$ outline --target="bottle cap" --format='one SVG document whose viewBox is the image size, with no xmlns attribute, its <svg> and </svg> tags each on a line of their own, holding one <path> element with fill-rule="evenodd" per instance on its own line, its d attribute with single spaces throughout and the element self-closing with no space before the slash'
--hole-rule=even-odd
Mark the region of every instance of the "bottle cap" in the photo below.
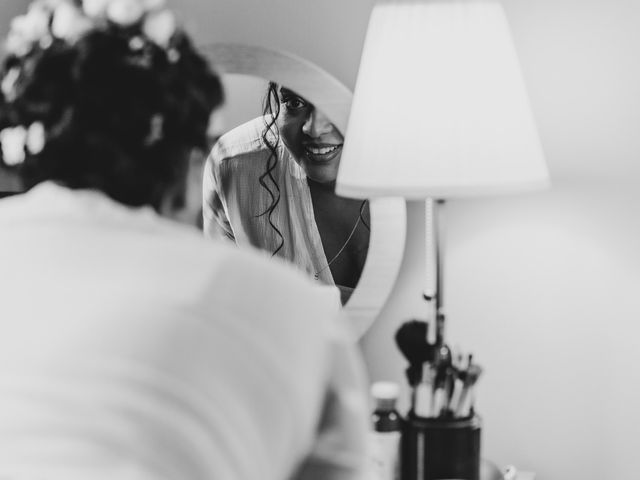
<svg viewBox="0 0 640 480">
<path fill-rule="evenodd" d="M 399 387 L 397 383 L 386 381 L 379 381 L 371 384 L 371 394 L 373 398 L 378 399 L 397 399 L 399 395 Z"/>
<path fill-rule="evenodd" d="M 399 385 L 393 382 L 381 381 L 372 384 L 370 389 L 371 395 L 374 399 L 378 408 L 389 409 L 393 409 L 396 401 L 399 395 Z"/>
</svg>

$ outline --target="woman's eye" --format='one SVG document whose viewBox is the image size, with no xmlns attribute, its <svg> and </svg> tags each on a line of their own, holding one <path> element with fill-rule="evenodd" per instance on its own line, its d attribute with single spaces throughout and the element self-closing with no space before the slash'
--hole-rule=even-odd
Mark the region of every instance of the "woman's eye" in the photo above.
<svg viewBox="0 0 640 480">
<path fill-rule="evenodd" d="M 287 109 L 294 109 L 292 110 L 300 109 L 306 107 L 307 103 L 303 100 L 300 98 L 289 98 L 291 99 L 286 99 L 285 98 L 284 103 Z"/>
</svg>

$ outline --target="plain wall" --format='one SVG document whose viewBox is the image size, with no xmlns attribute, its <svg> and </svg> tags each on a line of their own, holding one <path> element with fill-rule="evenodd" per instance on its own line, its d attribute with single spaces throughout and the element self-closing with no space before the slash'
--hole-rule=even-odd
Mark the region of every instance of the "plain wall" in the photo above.
<svg viewBox="0 0 640 480">
<path fill-rule="evenodd" d="M 167 0 L 180 10 L 183 22 L 199 43 L 204 45 L 218 41 L 242 43 L 285 51 L 305 58 L 324 68 L 348 86 L 353 89 L 358 68 L 360 56 L 369 14 L 375 0 L 235 0 L 231 1 L 217 0 Z"/>
<path fill-rule="evenodd" d="M 214 134 L 220 135 L 246 122 L 263 114 L 262 104 L 266 94 L 268 84 L 266 80 L 250 76 L 234 74 L 223 74 L 222 80 L 225 96 L 224 104 L 215 112 L 215 123 Z"/>
<path fill-rule="evenodd" d="M 635 0 L 504 0 L 552 176 L 553 189 L 535 194 L 490 199 L 449 202 L 446 207 L 446 299 L 450 342 L 472 350 L 485 369 L 478 393 L 478 406 L 484 420 L 483 455 L 504 466 L 509 463 L 538 473 L 538 479 L 622 480 L 638 478 L 634 461 L 640 446 L 635 429 L 640 425 L 640 368 L 640 309 L 637 292 L 640 288 L 640 134 L 640 3 Z M 287 50 L 313 61 L 353 87 L 372 0 L 172 0 L 185 11 L 183 17 L 203 44 L 222 38 Z M 405 365 L 392 340 L 396 327 L 409 318 L 422 316 L 422 217 L 419 203 L 410 205 L 406 256 L 401 277 L 381 315 L 362 342 L 372 379 L 394 379 L 402 383 Z M 0 26 L 6 26 L 6 16 L 20 0 L 0 0 Z M 379 101 L 393 101 L 393 92 L 383 92 Z"/>
</svg>

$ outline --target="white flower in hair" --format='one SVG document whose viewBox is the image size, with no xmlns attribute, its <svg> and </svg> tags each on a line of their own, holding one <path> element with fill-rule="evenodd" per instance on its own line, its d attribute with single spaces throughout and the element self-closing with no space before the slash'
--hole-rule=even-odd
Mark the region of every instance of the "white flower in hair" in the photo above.
<svg viewBox="0 0 640 480">
<path fill-rule="evenodd" d="M 15 17 L 11 22 L 10 30 L 6 44 L 6 48 L 8 52 L 18 56 L 26 55 L 31 49 L 34 43 L 49 33 L 49 14 L 43 7 L 38 4 L 32 4 L 26 14 Z"/>
<path fill-rule="evenodd" d="M 111 0 L 83 0 L 82 7 L 86 15 L 90 17 L 98 17 L 104 15 Z"/>
<path fill-rule="evenodd" d="M 143 49 L 145 45 L 145 40 L 140 36 L 133 36 L 129 41 L 129 48 L 133 51 L 138 51 Z"/>
<path fill-rule="evenodd" d="M 32 43 L 27 40 L 14 32 L 10 32 L 5 43 L 5 48 L 7 52 L 17 56 L 21 57 L 29 53 L 32 47 Z"/>
<path fill-rule="evenodd" d="M 19 57 L 23 56 L 29 53 L 32 47 L 32 43 L 14 31 L 10 31 L 10 32 L 5 42 L 5 48 L 8 53 L 15 55 Z"/>
<path fill-rule="evenodd" d="M 21 126 L 11 128 L 10 127 L 0 131 L 0 141 L 4 163 L 9 166 L 14 166 L 22 163 L 25 158 L 25 153 L 24 149 L 26 141 L 27 133 L 26 129 Z"/>
<path fill-rule="evenodd" d="M 28 128 L 25 142 L 27 149 L 30 153 L 35 155 L 40 153 L 43 149 L 45 145 L 45 128 L 41 122 L 34 122 Z"/>
<path fill-rule="evenodd" d="M 125 27 L 133 25 L 141 19 L 145 12 L 144 7 L 140 0 L 111 0 L 107 8 L 107 15 L 108 19 L 117 24 Z"/>
<path fill-rule="evenodd" d="M 74 41 L 83 34 L 92 29 L 93 25 L 91 21 L 84 15 L 80 9 L 69 3 L 63 2 L 55 9 L 51 26 L 51 32 L 55 37 L 69 41 Z"/>
<path fill-rule="evenodd" d="M 40 39 L 39 44 L 42 49 L 46 49 L 50 47 L 53 42 L 53 39 L 51 35 L 46 35 Z"/>
<path fill-rule="evenodd" d="M 17 29 L 24 36 L 31 41 L 37 41 L 44 35 L 48 33 L 49 15 L 48 11 L 38 4 L 30 5 L 26 14 L 14 18 L 11 23 L 11 29 Z"/>
<path fill-rule="evenodd" d="M 174 14 L 170 11 L 165 9 L 157 12 L 150 13 L 145 19 L 142 26 L 142 30 L 145 35 L 155 43 L 161 47 L 166 48 L 168 45 L 171 38 L 176 30 L 176 20 Z"/>
</svg>

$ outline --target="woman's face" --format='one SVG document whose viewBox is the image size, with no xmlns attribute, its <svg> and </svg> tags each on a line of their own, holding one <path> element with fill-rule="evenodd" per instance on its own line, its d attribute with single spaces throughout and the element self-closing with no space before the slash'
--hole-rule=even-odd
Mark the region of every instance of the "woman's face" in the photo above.
<svg viewBox="0 0 640 480">
<path fill-rule="evenodd" d="M 297 162 L 311 180 L 322 183 L 328 183 L 335 182 L 337 175 L 343 144 L 343 136 L 322 112 L 317 111 L 314 106 L 290 90 L 283 87 L 279 91 L 281 107 L 278 123 L 281 138 Z"/>
</svg>

